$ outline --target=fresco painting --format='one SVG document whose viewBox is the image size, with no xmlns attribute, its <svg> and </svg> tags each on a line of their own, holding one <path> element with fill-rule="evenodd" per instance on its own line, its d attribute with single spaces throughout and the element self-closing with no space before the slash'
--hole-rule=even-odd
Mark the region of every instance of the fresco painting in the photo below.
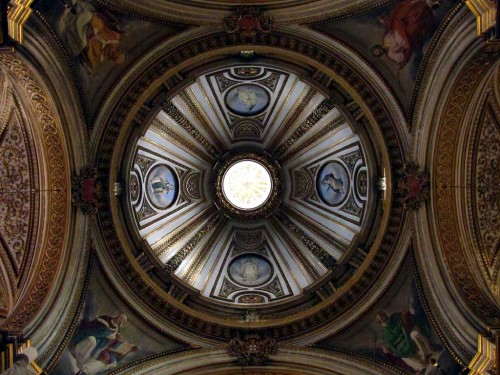
<svg viewBox="0 0 500 375">
<path fill-rule="evenodd" d="M 270 100 L 270 96 L 264 88 L 260 86 L 247 84 L 248 85 L 240 85 L 235 87 L 228 91 L 225 99 L 227 107 L 236 114 L 243 116 L 254 116 L 263 112 L 268 107 Z"/>
<path fill-rule="evenodd" d="M 157 43 L 180 30 L 178 27 L 150 22 L 109 10 L 93 0 L 41 0 L 34 6 L 46 16 L 59 37 L 72 61 L 79 78 L 89 117 L 93 118 L 106 92 L 120 75 L 143 53 Z"/>
<path fill-rule="evenodd" d="M 410 374 L 421 375 L 458 374 L 461 368 L 453 359 L 451 355 L 445 350 L 434 332 L 425 312 L 417 291 L 416 283 L 413 277 L 413 271 L 410 260 L 407 260 L 399 274 L 397 279 L 388 291 L 382 298 L 363 318 L 347 331 L 327 340 L 322 344 L 366 355 L 387 362 L 400 368 Z"/>
<path fill-rule="evenodd" d="M 127 363 L 158 353 L 182 348 L 182 345 L 158 333 L 150 327 L 138 316 L 126 306 L 111 288 L 108 282 L 94 261 L 87 297 L 75 331 L 66 348 L 51 374 L 60 375 L 80 374 L 93 375 L 101 375 Z"/>
<path fill-rule="evenodd" d="M 115 65 L 120 65 L 124 63 L 126 56 L 120 45 L 122 35 L 125 31 L 123 22 L 111 13 L 107 11 L 99 11 L 88 2 L 75 0 L 72 4 L 73 8 L 66 10 L 61 18 L 60 22 L 61 30 L 70 53 L 80 59 L 82 65 L 88 70 L 91 75 L 96 74 L 101 64 L 108 62 L 108 61 Z"/>
<path fill-rule="evenodd" d="M 338 161 L 329 161 L 321 167 L 318 173 L 316 183 L 318 194 L 324 203 L 331 206 L 338 206 L 343 203 L 349 194 L 349 174 L 346 167 Z"/>
<path fill-rule="evenodd" d="M 146 187 L 149 200 L 157 209 L 165 209 L 172 205 L 175 201 L 178 193 L 178 181 L 174 171 L 168 165 L 160 164 L 152 168 L 148 174 Z"/>
<path fill-rule="evenodd" d="M 258 255 L 252 254 L 250 255 L 246 254 L 238 257 L 231 262 L 228 273 L 232 280 L 240 285 L 249 286 L 257 286 L 262 285 L 269 281 L 273 275 L 273 269 L 270 263 L 263 257 Z"/>
<path fill-rule="evenodd" d="M 347 42 L 356 48 L 359 53 L 372 62 L 394 89 L 404 108 L 409 110 L 415 82 L 419 69 L 432 37 L 447 13 L 455 3 L 453 0 L 396 0 L 363 14 L 346 19 L 329 22 L 314 26 L 319 30 L 339 39 Z M 358 27 L 353 27 L 354 23 Z"/>
</svg>

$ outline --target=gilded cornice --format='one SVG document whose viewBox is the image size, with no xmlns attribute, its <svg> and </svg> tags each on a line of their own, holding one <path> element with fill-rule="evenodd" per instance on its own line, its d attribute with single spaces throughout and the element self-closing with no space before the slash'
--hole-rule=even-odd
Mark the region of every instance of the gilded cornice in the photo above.
<svg viewBox="0 0 500 375">
<path fill-rule="evenodd" d="M 14 40 L 19 43 L 23 43 L 23 28 L 25 23 L 26 23 L 32 12 L 32 10 L 30 7 L 33 0 L 12 0 L 9 2 L 8 17 L 8 22 L 9 36 Z"/>
<path fill-rule="evenodd" d="M 465 0 L 465 3 L 474 15 L 476 18 L 477 27 L 476 32 L 477 32 L 477 36 L 481 36 L 489 31 L 495 26 L 498 6 L 498 3 L 493 0 Z"/>
</svg>

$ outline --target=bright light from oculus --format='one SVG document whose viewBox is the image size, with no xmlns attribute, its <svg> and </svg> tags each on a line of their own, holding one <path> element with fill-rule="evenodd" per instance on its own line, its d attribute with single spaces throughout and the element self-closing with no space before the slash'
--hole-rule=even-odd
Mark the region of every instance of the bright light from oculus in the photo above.
<svg viewBox="0 0 500 375">
<path fill-rule="evenodd" d="M 269 172 L 264 166 L 257 162 L 249 160 L 243 160 L 235 163 L 229 167 L 223 177 L 222 186 L 224 194 L 227 199 L 231 204 L 240 209 L 249 210 L 257 208 L 266 202 L 270 195 L 272 187 L 271 177 Z"/>
</svg>

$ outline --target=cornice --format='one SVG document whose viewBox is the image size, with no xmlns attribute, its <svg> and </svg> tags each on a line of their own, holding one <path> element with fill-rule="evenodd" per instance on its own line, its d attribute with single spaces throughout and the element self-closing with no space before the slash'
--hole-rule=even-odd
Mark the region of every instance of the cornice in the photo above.
<svg viewBox="0 0 500 375">
<path fill-rule="evenodd" d="M 279 375 L 300 373 L 309 375 L 326 374 L 361 375 L 402 375 L 406 374 L 396 367 L 363 355 L 328 347 L 319 348 L 305 347 L 300 347 L 289 345 L 279 345 L 277 354 L 271 354 L 269 363 L 265 366 L 251 367 L 244 367 L 245 374 L 254 375 Z M 210 349 L 199 349 L 176 352 L 166 352 L 136 361 L 111 371 L 109 375 L 128 374 L 146 374 L 153 373 L 161 375 L 174 373 L 191 374 L 240 374 L 242 369 L 235 358 L 229 355 L 227 345 L 223 345 Z"/>
<path fill-rule="evenodd" d="M 179 0 L 158 2 L 154 0 L 146 0 L 139 2 L 128 0 L 122 0 L 118 5 L 108 0 L 97 0 L 100 4 L 119 12 L 155 22 L 169 23 L 178 25 L 222 27 L 223 19 L 231 14 L 237 7 L 242 5 L 256 8 L 262 10 L 267 16 L 271 16 L 277 25 L 306 24 L 346 18 L 368 11 L 389 2 L 391 0 L 365 0 L 354 2 L 350 0 L 286 0 L 282 1 L 270 0 L 259 0 L 252 2 L 237 3 L 225 0 L 218 1 L 206 0 L 183 1 Z M 200 8 L 204 9 L 200 13 Z"/>
</svg>

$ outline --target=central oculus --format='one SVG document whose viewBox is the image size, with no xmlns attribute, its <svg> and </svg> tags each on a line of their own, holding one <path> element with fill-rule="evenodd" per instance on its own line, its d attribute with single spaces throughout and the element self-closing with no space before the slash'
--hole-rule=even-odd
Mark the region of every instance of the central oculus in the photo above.
<svg viewBox="0 0 500 375">
<path fill-rule="evenodd" d="M 274 161 L 270 155 L 264 152 L 254 151 L 229 151 L 214 165 L 213 172 L 215 206 L 226 216 L 241 219 L 259 219 L 271 216 L 280 204 L 282 196 L 280 166 L 278 162 Z"/>
<path fill-rule="evenodd" d="M 261 206 L 269 199 L 273 185 L 270 173 L 263 165 L 258 162 L 251 160 L 242 160 L 234 163 L 227 169 L 223 177 L 222 184 L 223 193 L 230 204 L 240 209 L 247 210 L 252 210 Z"/>
</svg>

